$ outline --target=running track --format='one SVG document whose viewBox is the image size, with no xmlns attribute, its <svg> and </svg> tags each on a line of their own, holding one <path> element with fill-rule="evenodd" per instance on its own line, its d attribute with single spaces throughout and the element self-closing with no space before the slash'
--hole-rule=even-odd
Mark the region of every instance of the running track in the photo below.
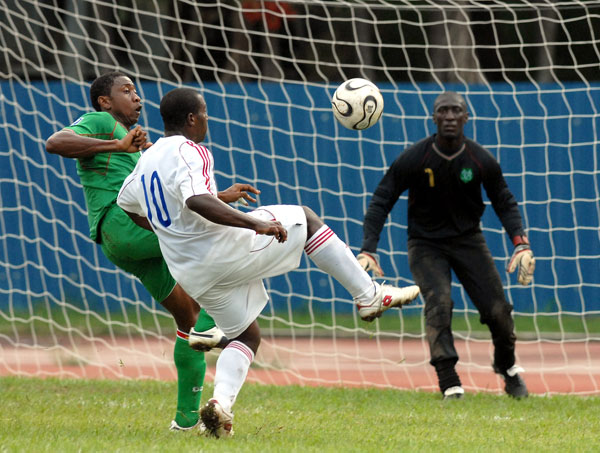
<svg viewBox="0 0 600 453">
<path fill-rule="evenodd" d="M 334 339 L 330 338 L 272 338 L 264 338 L 254 366 L 250 370 L 247 380 L 264 384 L 289 385 L 394 388 L 437 391 L 437 383 L 433 369 L 428 363 L 428 351 L 423 340 Z M 0 375 L 45 376 L 119 379 L 124 378 L 142 378 L 172 380 L 176 378 L 172 357 L 172 342 L 164 338 L 154 339 L 96 339 L 86 341 L 80 339 L 66 346 L 39 347 L 15 346 L 0 341 Z M 517 347 L 518 363 L 526 369 L 524 376 L 531 394 L 568 393 L 586 395 L 600 395 L 600 342 L 572 341 L 574 342 L 518 342 Z M 490 369 L 492 350 L 490 341 L 458 340 L 456 344 L 460 359 L 457 369 L 466 391 L 502 393 L 502 381 Z M 214 376 L 214 363 L 218 353 L 212 351 L 208 356 L 209 365 L 207 378 L 210 382 Z"/>
</svg>

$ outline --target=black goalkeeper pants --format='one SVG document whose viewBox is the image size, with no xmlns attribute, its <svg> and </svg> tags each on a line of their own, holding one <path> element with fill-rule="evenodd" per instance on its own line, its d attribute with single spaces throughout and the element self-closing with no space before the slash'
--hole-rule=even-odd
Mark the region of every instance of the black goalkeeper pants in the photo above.
<svg viewBox="0 0 600 453">
<path fill-rule="evenodd" d="M 429 344 L 431 357 L 430 362 L 436 369 L 441 381 L 442 368 L 453 368 L 458 359 L 451 328 L 453 303 L 451 299 L 451 271 L 453 271 L 480 314 L 480 322 L 487 325 L 491 333 L 494 347 L 494 362 L 500 370 L 507 370 L 515 364 L 515 343 L 514 322 L 511 315 L 512 307 L 506 300 L 500 276 L 482 233 L 476 232 L 453 238 L 434 240 L 419 238 L 411 238 L 408 242 L 408 255 L 409 265 L 415 282 L 420 288 L 425 304 L 426 336 Z"/>
</svg>

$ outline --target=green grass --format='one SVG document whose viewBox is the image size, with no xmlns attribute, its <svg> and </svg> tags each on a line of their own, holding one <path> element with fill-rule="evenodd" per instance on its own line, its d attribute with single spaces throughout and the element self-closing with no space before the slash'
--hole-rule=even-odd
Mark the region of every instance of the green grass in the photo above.
<svg viewBox="0 0 600 453">
<path fill-rule="evenodd" d="M 68 304 L 61 307 L 54 305 L 50 308 L 43 302 L 33 306 L 30 310 L 16 310 L 10 313 L 0 310 L 0 334 L 10 335 L 15 332 L 21 335 L 30 335 L 35 332 L 35 336 L 45 337 L 52 335 L 60 336 L 74 328 L 86 333 L 90 336 L 121 335 L 133 335 L 141 331 L 172 334 L 175 324 L 171 315 L 161 308 L 156 315 L 145 308 L 133 308 L 123 311 L 100 312 L 90 311 L 85 311 Z"/>
<path fill-rule="evenodd" d="M 174 382 L 138 381 L 64 380 L 8 377 L 0 379 L 0 452 L 146 452 L 150 451 L 269 452 L 509 452 L 518 451 L 553 452 L 597 452 L 600 429 L 600 398 L 571 396 L 535 397 L 517 401 L 505 396 L 486 394 L 468 394 L 463 401 L 443 402 L 437 393 L 412 392 L 392 390 L 261 386 L 254 384 L 245 384 L 235 406 L 234 438 L 219 440 L 202 437 L 195 433 L 171 433 L 167 428 L 172 416 L 176 390 Z M 208 384 L 203 399 L 213 390 Z"/>
<path fill-rule="evenodd" d="M 298 333 L 304 328 L 310 331 L 314 330 L 316 323 L 317 329 L 329 330 L 334 326 L 339 329 L 355 329 L 357 326 L 367 331 L 373 331 L 377 328 L 381 332 L 401 332 L 418 335 L 424 333 L 422 314 L 414 312 L 401 317 L 389 312 L 377 320 L 377 324 L 371 324 L 360 321 L 354 314 L 340 313 L 333 314 L 324 312 L 314 313 L 295 311 L 290 315 L 286 313 L 272 318 L 263 318 L 258 321 L 263 329 L 284 330 L 289 329 L 292 324 L 296 327 Z M 600 317 L 589 315 L 578 315 L 550 313 L 540 314 L 514 314 L 515 329 L 519 335 L 524 334 L 537 337 L 550 337 L 563 335 L 587 335 L 600 337 Z M 458 332 L 466 332 L 489 335 L 489 328 L 479 322 L 479 315 L 473 314 L 455 313 L 452 321 L 453 331 Z"/>
<path fill-rule="evenodd" d="M 20 335 L 41 337 L 65 335 L 72 327 L 90 336 L 121 335 L 133 335 L 142 331 L 167 335 L 171 335 L 174 329 L 174 321 L 168 313 L 162 310 L 152 313 L 143 308 L 101 313 L 91 312 L 82 313 L 70 305 L 48 308 L 47 304 L 42 303 L 33 305 L 32 310 L 9 313 L 0 311 L 0 334 L 13 336 L 15 332 Z M 295 335 L 312 334 L 330 331 L 334 328 L 342 336 L 347 329 L 363 328 L 367 333 L 377 329 L 381 332 L 401 332 L 418 335 L 423 333 L 421 309 L 405 308 L 402 316 L 391 312 L 382 317 L 375 323 L 365 323 L 358 319 L 356 313 L 334 313 L 327 311 L 311 311 L 298 309 L 291 313 L 276 313 L 274 317 L 261 316 L 259 323 L 266 333 L 270 330 L 283 334 L 293 326 Z M 535 315 L 529 314 L 518 314 L 514 315 L 516 331 L 520 338 L 527 336 L 540 337 L 554 337 L 564 335 L 589 335 L 593 337 L 600 337 L 600 317 L 588 315 L 575 315 L 563 313 L 539 313 Z M 453 319 L 453 331 L 458 332 L 468 332 L 474 334 L 490 335 L 487 326 L 480 324 L 478 314 L 456 312 Z"/>
</svg>

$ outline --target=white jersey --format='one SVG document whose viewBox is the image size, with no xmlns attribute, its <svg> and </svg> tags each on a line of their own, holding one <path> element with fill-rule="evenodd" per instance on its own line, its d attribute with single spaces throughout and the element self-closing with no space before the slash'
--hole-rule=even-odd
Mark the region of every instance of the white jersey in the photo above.
<svg viewBox="0 0 600 453">
<path fill-rule="evenodd" d="M 206 194 L 217 197 L 217 187 L 213 171 L 214 161 L 211 153 L 207 148 L 180 136 L 162 137 L 142 155 L 134 170 L 124 182 L 117 200 L 118 205 L 126 210 L 148 218 L 159 239 L 161 251 L 175 280 L 195 299 L 228 276 L 247 257 L 253 246 L 256 234 L 253 230 L 218 225 L 202 217 L 187 207 L 186 200 L 192 196 Z"/>
</svg>

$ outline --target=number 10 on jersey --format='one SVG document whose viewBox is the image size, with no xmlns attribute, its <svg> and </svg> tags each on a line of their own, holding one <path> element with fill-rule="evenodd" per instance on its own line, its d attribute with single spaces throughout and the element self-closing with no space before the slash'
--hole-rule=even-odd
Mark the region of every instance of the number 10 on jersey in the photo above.
<svg viewBox="0 0 600 453">
<path fill-rule="evenodd" d="M 171 220 L 165 200 L 162 185 L 159 176 L 155 170 L 150 177 L 149 188 L 147 188 L 145 175 L 141 175 L 141 180 L 144 191 L 145 200 L 148 214 L 147 213 L 148 219 L 152 224 L 154 218 L 153 213 L 153 206 L 158 221 L 163 227 L 167 227 L 171 224 Z M 156 196 L 157 191 L 159 196 L 160 200 Z M 152 207 L 150 201 L 150 197 L 152 202 Z M 149 189 L 150 195 L 148 193 L 148 189 Z"/>
</svg>

